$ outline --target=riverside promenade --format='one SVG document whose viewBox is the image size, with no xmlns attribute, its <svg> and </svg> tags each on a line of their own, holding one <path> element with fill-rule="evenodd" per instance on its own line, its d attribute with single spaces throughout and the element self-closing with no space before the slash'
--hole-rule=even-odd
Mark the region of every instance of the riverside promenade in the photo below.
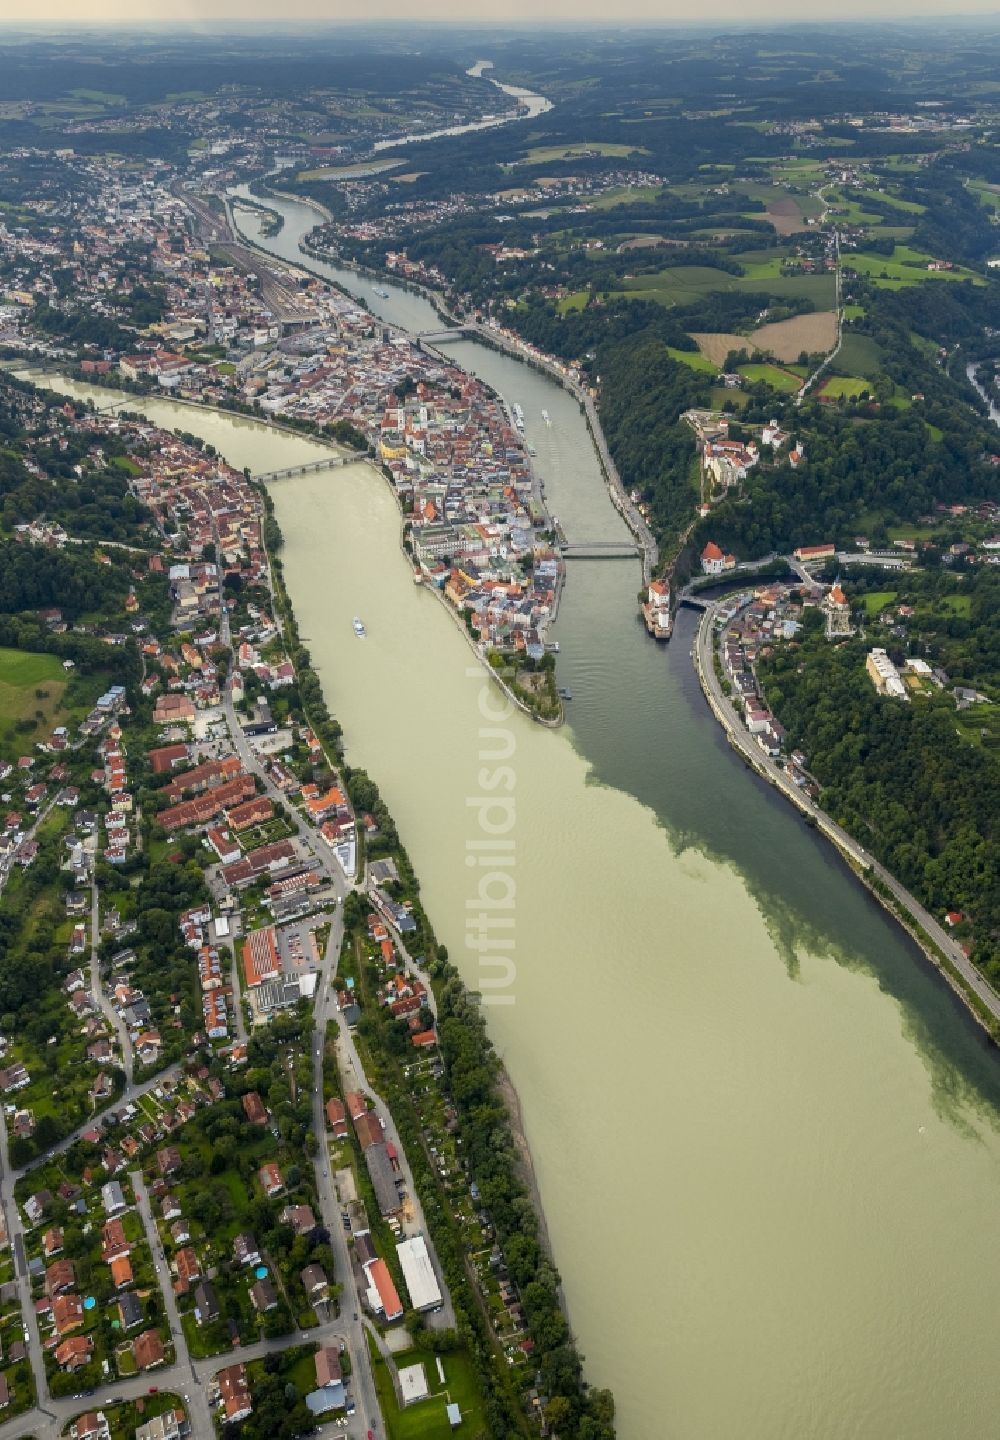
<svg viewBox="0 0 1000 1440">
<path fill-rule="evenodd" d="M 921 903 L 883 866 L 788 778 L 784 770 L 758 745 L 742 723 L 730 699 L 724 694 L 716 669 L 716 620 L 725 608 L 725 601 L 713 601 L 702 615 L 693 652 L 696 673 L 710 707 L 725 731 L 730 745 L 740 753 L 749 766 L 781 792 L 830 840 L 888 912 L 903 926 L 970 1009 L 972 1015 L 994 1036 L 1000 1024 L 1000 997 L 970 961 L 956 941 Z"/>
</svg>

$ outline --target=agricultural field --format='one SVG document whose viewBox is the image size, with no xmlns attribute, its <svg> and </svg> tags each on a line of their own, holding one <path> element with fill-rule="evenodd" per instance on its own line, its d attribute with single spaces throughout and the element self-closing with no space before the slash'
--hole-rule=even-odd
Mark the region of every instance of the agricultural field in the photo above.
<svg viewBox="0 0 1000 1440">
<path fill-rule="evenodd" d="M 730 352 L 742 350 L 753 353 L 756 348 L 749 337 L 729 332 L 691 332 L 691 338 L 695 340 L 701 354 L 719 369 L 724 365 L 726 357 Z"/>
<path fill-rule="evenodd" d="M 654 300 L 665 306 L 689 304 L 710 293 L 734 288 L 737 278 L 711 266 L 685 266 L 667 267 L 662 271 L 623 281 L 624 292 L 633 297 Z"/>
<path fill-rule="evenodd" d="M 835 312 L 827 311 L 796 316 L 787 320 L 762 326 L 752 332 L 751 338 L 759 349 L 773 354 L 779 361 L 795 362 L 803 351 L 810 354 L 830 351 L 836 343 L 837 333 L 837 317 Z"/>
<path fill-rule="evenodd" d="M 884 367 L 884 359 L 881 348 L 871 337 L 846 330 L 844 335 L 841 348 L 833 364 L 835 369 L 847 375 L 862 375 L 873 379 Z"/>
<path fill-rule="evenodd" d="M 740 367 L 740 374 L 751 384 L 762 381 L 780 393 L 791 394 L 799 389 L 802 382 L 800 377 L 789 371 L 772 364 L 762 363 L 752 363 Z"/>
<path fill-rule="evenodd" d="M 715 363 L 699 350 L 689 351 L 681 350 L 674 347 L 667 347 L 667 352 L 673 360 L 686 365 L 690 368 L 701 373 L 716 374 L 720 368 L 721 362 Z"/>
</svg>

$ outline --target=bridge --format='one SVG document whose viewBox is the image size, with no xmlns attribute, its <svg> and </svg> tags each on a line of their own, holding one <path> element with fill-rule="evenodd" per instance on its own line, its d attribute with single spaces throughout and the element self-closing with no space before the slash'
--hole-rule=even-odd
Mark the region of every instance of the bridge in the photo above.
<svg viewBox="0 0 1000 1440">
<path fill-rule="evenodd" d="M 580 560 L 589 559 L 593 560 L 608 559 L 633 558 L 643 555 L 643 547 L 636 542 L 618 541 L 594 541 L 575 544 L 565 544 L 561 551 L 563 558 Z"/>
<path fill-rule="evenodd" d="M 678 597 L 678 605 L 695 609 L 704 612 L 708 610 L 713 602 L 700 598 L 695 594 L 685 590 L 681 592 Z"/>
<path fill-rule="evenodd" d="M 460 339 L 466 337 L 474 332 L 474 326 L 457 326 L 450 328 L 445 328 L 436 331 L 420 332 L 416 337 L 418 341 L 425 341 L 430 343 L 453 339 Z"/>
<path fill-rule="evenodd" d="M 328 468 L 341 467 L 349 462 L 346 456 L 332 455 L 327 458 L 258 474 L 254 478 L 261 482 L 269 482 L 295 476 L 316 472 Z"/>
</svg>

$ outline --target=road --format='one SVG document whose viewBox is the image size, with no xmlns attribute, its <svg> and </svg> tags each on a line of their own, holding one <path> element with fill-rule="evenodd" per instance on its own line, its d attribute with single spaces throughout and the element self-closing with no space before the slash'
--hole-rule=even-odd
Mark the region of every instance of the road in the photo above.
<svg viewBox="0 0 1000 1440">
<path fill-rule="evenodd" d="M 219 1370 L 237 1362 L 248 1363 L 302 1344 L 339 1345 L 347 1340 L 340 1323 L 329 1322 L 305 1332 L 296 1332 L 280 1339 L 260 1341 L 220 1355 L 193 1361 L 189 1370 L 179 1363 L 158 1368 L 134 1379 L 106 1388 L 102 1385 L 93 1396 L 83 1397 L 48 1398 L 44 1405 L 0 1426 L 0 1440 L 59 1440 L 70 1420 L 84 1411 L 103 1409 L 148 1395 L 151 1384 L 159 1391 L 180 1394 L 188 1412 L 196 1421 L 191 1430 L 192 1440 L 205 1440 L 215 1434 L 214 1425 L 198 1418 L 200 1414 L 212 1415 L 207 1398 L 208 1383 Z M 348 1430 L 338 1432 L 349 1438 L 359 1436 L 357 1419 Z"/>
<path fill-rule="evenodd" d="M 313 1080 L 313 1130 L 317 1140 L 315 1170 L 318 1200 L 322 1222 L 329 1233 L 338 1276 L 342 1284 L 342 1312 L 339 1320 L 352 1360 L 352 1374 L 357 1421 L 361 1435 L 375 1429 L 381 1417 L 361 1318 L 363 1311 L 346 1236 L 341 1219 L 341 1207 L 329 1164 L 323 1078 L 325 1039 L 330 1020 L 336 1013 L 331 982 L 336 972 L 344 934 L 342 907 L 338 907 L 322 962 L 313 1013 L 312 1056 Z"/>
<path fill-rule="evenodd" d="M 127 1088 L 132 1086 L 134 1075 L 134 1056 L 132 1044 L 124 1021 L 110 1001 L 101 982 L 99 953 L 100 937 L 99 908 L 99 893 L 97 883 L 92 882 L 91 928 L 90 991 L 92 998 L 118 1036 Z"/>
<path fill-rule="evenodd" d="M 839 229 L 834 228 L 833 235 L 835 258 L 835 285 L 836 289 L 835 304 L 837 331 L 835 346 L 823 359 L 811 375 L 805 380 L 795 396 L 794 403 L 795 407 L 800 407 L 805 396 L 822 373 L 832 362 L 840 351 L 843 340 L 843 321 L 842 276 Z M 819 223 L 825 219 L 825 209 Z M 822 198 L 822 190 L 818 193 Z"/>
<path fill-rule="evenodd" d="M 363 1312 L 341 1215 L 340 1203 L 330 1169 L 324 1101 L 323 1066 L 326 1030 L 336 1012 L 331 983 L 335 975 L 344 936 L 343 901 L 351 888 L 333 854 L 268 777 L 263 765 L 242 731 L 227 684 L 224 697 L 224 711 L 233 744 L 246 770 L 259 778 L 268 794 L 289 814 L 301 840 L 332 882 L 337 901 L 326 948 L 320 963 L 313 1010 L 313 1026 L 309 1041 L 311 1046 L 313 1129 L 318 1144 L 314 1164 L 320 1219 L 328 1232 L 335 1259 L 336 1277 L 342 1285 L 342 1309 L 337 1336 L 345 1342 L 352 1361 L 352 1389 L 356 1410 L 348 1435 L 381 1434 L 381 1415 L 361 1319 Z M 224 643 L 230 644 L 228 615 L 224 611 L 221 632 Z M 234 976 L 234 998 L 239 992 L 239 978 Z M 309 1331 L 309 1338 L 316 1338 L 317 1332 Z M 234 954 L 234 972 L 239 962 Z"/>
<path fill-rule="evenodd" d="M 423 1234 L 443 1298 L 441 1308 L 424 1317 L 431 1328 L 455 1328 L 456 1320 L 450 1296 L 425 1218 L 421 1201 L 415 1185 L 405 1150 L 389 1108 L 373 1089 L 366 1075 L 349 1028 L 341 1015 L 337 1012 L 338 1038 L 338 1057 L 345 1090 L 349 1088 L 360 1090 L 370 1095 L 375 1100 L 375 1112 L 382 1123 L 386 1140 L 395 1147 L 407 1194 L 414 1211 L 414 1224 L 406 1227 L 410 1235 L 418 1233 Z"/>
<path fill-rule="evenodd" d="M 12 1172 L 12 1183 L 39 1166 L 68 1149 L 87 1130 L 100 1126 L 107 1116 L 122 1109 L 127 1104 L 135 1101 L 167 1080 L 173 1080 L 182 1073 L 182 1065 L 176 1062 L 139 1083 L 127 1085 L 121 1096 L 64 1138 L 52 1146 L 41 1156 L 37 1157 L 19 1170 Z"/>
<path fill-rule="evenodd" d="M 10 1170 L 8 1136 L 3 1107 L 0 1105 L 0 1200 L 13 1257 L 23 1323 L 27 1332 L 26 1339 L 38 1403 L 43 1406 L 48 1399 L 49 1394 L 46 1380 L 41 1342 L 27 1267 L 23 1232 L 20 1214 L 13 1195 L 16 1174 Z"/>
<path fill-rule="evenodd" d="M 141 1171 L 132 1171 L 129 1176 L 163 1296 L 176 1356 L 175 1368 L 190 1371 L 191 1388 L 188 1393 L 190 1422 L 195 1435 L 212 1435 L 212 1416 L 202 1380 L 193 1364 L 183 1330 L 174 1292 L 169 1268 L 151 1209 L 144 1179 Z"/>
<path fill-rule="evenodd" d="M 995 1020 L 1000 1021 L 1000 997 L 976 969 L 952 936 L 890 872 L 869 854 L 840 826 L 810 801 L 756 742 L 742 724 L 730 701 L 725 695 L 715 671 L 715 619 L 725 602 L 715 602 L 705 613 L 700 624 L 695 647 L 696 667 L 710 703 L 724 725 L 734 746 L 746 757 L 757 771 L 768 779 L 800 809 L 814 819 L 818 828 L 847 856 L 888 890 L 900 907 L 913 917 L 916 924 L 944 954 L 967 986 L 981 1001 Z"/>
<path fill-rule="evenodd" d="M 25 834 L 22 844 L 35 838 L 38 830 L 56 804 L 56 798 L 54 794 L 38 813 L 29 829 Z M 6 856 L 0 864 L 0 894 L 17 863 L 12 856 Z"/>
</svg>

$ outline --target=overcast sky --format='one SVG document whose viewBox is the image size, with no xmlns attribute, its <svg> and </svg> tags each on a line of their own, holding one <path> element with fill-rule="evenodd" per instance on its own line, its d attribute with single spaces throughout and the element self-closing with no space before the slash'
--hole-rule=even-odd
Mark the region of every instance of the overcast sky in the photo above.
<svg viewBox="0 0 1000 1440">
<path fill-rule="evenodd" d="M 919 15 L 997 14 L 997 0 L 961 0 L 948 10 L 943 0 L 840 0 L 836 7 L 823 7 L 821 13 L 804 10 L 799 0 L 756 0 L 751 11 L 744 0 L 714 0 L 706 6 L 687 0 L 555 0 L 419 0 L 283 0 L 277 5 L 274 0 L 83 0 L 9 0 L 0 0 L 0 23 L 46 22 L 77 24 L 125 23 L 134 26 L 147 22 L 211 25 L 213 21 L 231 22 L 429 20 L 495 24 L 584 21 L 619 24 L 625 21 L 710 24 L 731 20 L 747 26 L 767 20 L 802 21 L 891 18 L 900 20 Z"/>
</svg>

